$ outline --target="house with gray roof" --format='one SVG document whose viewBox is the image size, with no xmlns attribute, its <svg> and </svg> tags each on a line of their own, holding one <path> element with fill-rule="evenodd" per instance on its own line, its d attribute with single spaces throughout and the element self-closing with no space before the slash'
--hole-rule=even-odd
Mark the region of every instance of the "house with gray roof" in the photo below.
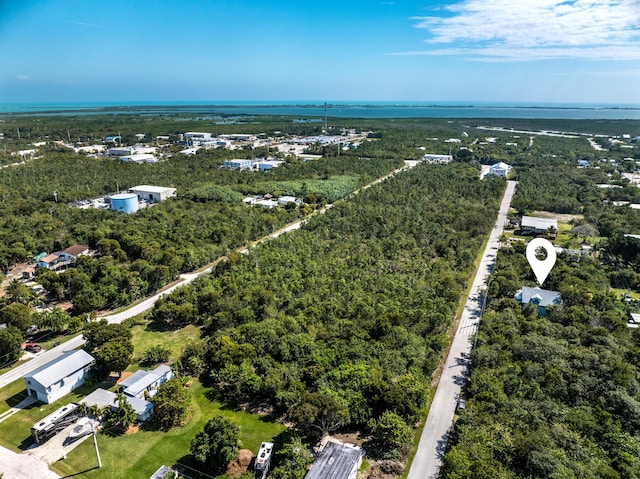
<svg viewBox="0 0 640 479">
<path fill-rule="evenodd" d="M 363 452 L 359 447 L 344 445 L 332 441 L 328 441 L 313 463 L 310 469 L 304 479 L 355 479 L 362 461 Z"/>
<path fill-rule="evenodd" d="M 166 365 L 161 365 L 151 371 L 143 370 L 139 370 L 119 383 L 121 389 L 124 394 L 130 397 L 144 398 L 146 394 L 151 397 L 156 393 L 158 387 L 174 377 L 170 367 Z"/>
<path fill-rule="evenodd" d="M 521 217 L 521 234 L 525 235 L 528 234 L 544 234 L 549 233 L 554 237 L 558 230 L 558 223 L 556 219 L 527 216 L 526 215 Z"/>
<path fill-rule="evenodd" d="M 80 403 L 89 407 L 94 406 L 101 408 L 109 407 L 112 411 L 116 411 L 118 407 L 117 393 L 112 392 L 104 389 L 98 388 L 83 399 Z M 153 411 L 153 404 L 150 402 L 140 398 L 127 396 L 125 394 L 125 398 L 132 407 L 136 414 L 136 419 L 141 422 L 148 420 L 150 418 Z"/>
<path fill-rule="evenodd" d="M 24 376 L 28 395 L 31 396 L 36 396 L 38 400 L 48 404 L 57 400 L 81 385 L 84 384 L 86 376 L 95 361 L 93 357 L 83 350 L 74 350 L 66 353 L 45 365 Z"/>
<path fill-rule="evenodd" d="M 536 305 L 539 316 L 546 316 L 546 311 L 548 307 L 556 306 L 562 304 L 561 293 L 556 291 L 542 289 L 538 287 L 534 288 L 523 286 L 523 288 L 515 293 L 514 297 L 520 304 L 525 305 L 531 303 Z"/>
</svg>

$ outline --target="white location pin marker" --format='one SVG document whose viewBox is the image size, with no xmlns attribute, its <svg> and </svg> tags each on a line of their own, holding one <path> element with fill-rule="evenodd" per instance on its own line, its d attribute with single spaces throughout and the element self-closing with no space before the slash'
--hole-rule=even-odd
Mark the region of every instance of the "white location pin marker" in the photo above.
<svg viewBox="0 0 640 479">
<path fill-rule="evenodd" d="M 555 264 L 556 260 L 556 252 L 552 243 L 546 239 L 540 238 L 536 238 L 529 242 L 526 251 L 526 257 L 536 277 L 539 284 L 542 285 Z M 546 251 L 546 259 L 541 260 L 536 257 L 536 252 L 540 247 Z"/>
</svg>

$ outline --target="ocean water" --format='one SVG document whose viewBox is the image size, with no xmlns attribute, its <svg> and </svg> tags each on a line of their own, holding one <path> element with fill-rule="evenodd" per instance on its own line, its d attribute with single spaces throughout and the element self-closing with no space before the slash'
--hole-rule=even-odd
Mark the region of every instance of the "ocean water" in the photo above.
<svg viewBox="0 0 640 479">
<path fill-rule="evenodd" d="M 67 115 L 71 116 L 115 114 L 144 115 L 217 115 L 221 116 L 248 115 L 263 115 L 303 117 L 327 117 L 376 119 L 387 118 L 511 118 L 534 119 L 640 119 L 640 105 L 572 104 L 463 103 L 447 102 L 295 102 L 291 101 L 273 102 L 249 101 L 241 102 L 220 101 L 216 102 L 138 102 L 122 103 L 114 102 L 92 103 L 8 103 L 0 104 L 0 115 Z"/>
</svg>

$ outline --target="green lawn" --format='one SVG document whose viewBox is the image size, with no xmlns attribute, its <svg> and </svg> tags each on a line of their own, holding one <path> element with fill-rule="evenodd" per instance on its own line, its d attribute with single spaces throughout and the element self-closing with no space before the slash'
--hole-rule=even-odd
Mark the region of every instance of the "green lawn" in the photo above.
<svg viewBox="0 0 640 479">
<path fill-rule="evenodd" d="M 52 467 L 59 475 L 91 479 L 96 478 L 148 479 L 160 465 L 171 465 L 177 462 L 193 467 L 198 467 L 189 454 L 190 443 L 193 437 L 203 429 L 205 422 L 218 413 L 228 418 L 240 427 L 240 439 L 243 447 L 256 452 L 261 442 L 274 439 L 286 430 L 285 426 L 268 418 L 227 407 L 209 397 L 212 391 L 204 387 L 198 380 L 193 380 L 190 389 L 192 396 L 193 415 L 185 426 L 168 432 L 141 430 L 132 434 L 117 436 L 98 434 L 98 441 L 103 467 L 98 470 L 93 441 L 88 439 L 71 452 L 65 460 L 58 461 Z M 112 381 L 93 385 L 85 385 L 53 404 L 48 405 L 37 403 L 0 423 L 0 445 L 21 453 L 33 443 L 29 430 L 32 425 L 63 405 L 72 402 L 78 402 L 97 387 L 114 390 L 116 386 Z M 136 360 L 151 346 L 160 344 L 171 351 L 170 363 L 178 359 L 185 345 L 199 338 L 201 330 L 193 325 L 174 331 L 156 331 L 147 321 L 132 327 L 134 350 L 134 362 L 127 370 L 134 371 L 141 368 Z M 23 380 L 18 380 L 0 390 L 0 414 L 27 396 Z M 192 472 L 191 476 L 198 479 L 198 475 Z"/>
<path fill-rule="evenodd" d="M 0 414 L 1 414 L 13 407 L 26 397 L 26 387 L 23 379 L 19 379 L 0 389 Z"/>
<path fill-rule="evenodd" d="M 628 294 L 629 294 L 632 300 L 636 301 L 640 300 L 640 293 L 631 290 L 625 289 L 615 288 L 611 288 L 611 291 L 615 294 L 617 298 L 622 298 L 623 295 Z"/>
<path fill-rule="evenodd" d="M 556 245 L 571 249 L 581 249 L 583 238 L 582 236 L 576 237 L 570 233 L 574 226 L 566 222 L 562 222 L 558 221 L 558 233 L 554 242 Z M 586 239 L 589 245 L 594 245 L 601 241 L 604 237 L 594 236 L 588 236 Z"/>
<path fill-rule="evenodd" d="M 106 382 L 92 385 L 84 385 L 52 404 L 45 404 L 38 402 L 18 412 L 0 423 L 0 445 L 21 453 L 33 443 L 30 428 L 37 422 L 62 406 L 71 402 L 77 403 L 88 394 L 99 387 L 114 390 L 116 385 L 112 382 Z M 26 388 L 22 379 L 9 385 L 1 390 L 1 398 L 9 397 L 1 403 L 0 407 L 7 409 L 10 403 L 14 405 L 26 396 Z M 9 396 L 13 390 L 14 396 Z"/>
<path fill-rule="evenodd" d="M 98 434 L 98 443 L 103 465 L 102 469 L 93 469 L 97 464 L 93 442 L 86 441 L 68 455 L 67 460 L 62 460 L 54 464 L 53 469 L 62 476 L 72 475 L 89 479 L 97 478 L 148 479 L 161 464 L 171 465 L 178 461 L 192 467 L 198 467 L 189 456 L 190 440 L 203 429 L 205 423 L 216 414 L 220 414 L 228 418 L 240 427 L 240 439 L 243 447 L 256 452 L 262 441 L 271 440 L 286 430 L 281 424 L 260 416 L 224 407 L 217 401 L 211 401 L 207 396 L 208 389 L 195 380 L 190 387 L 192 393 L 194 414 L 188 424 L 178 429 L 167 432 L 141 430 L 137 433 L 113 437 L 105 434 Z"/>
<path fill-rule="evenodd" d="M 135 371 L 141 368 L 139 361 L 144 352 L 153 346 L 160 345 L 171 351 L 169 362 L 173 363 L 177 361 L 186 345 L 200 338 L 200 330 L 198 326 L 189 325 L 180 329 L 167 331 L 155 330 L 149 320 L 143 320 L 141 324 L 137 324 L 131 328 L 132 336 L 132 342 L 134 346 L 134 357 L 132 362 L 127 371 Z"/>
</svg>

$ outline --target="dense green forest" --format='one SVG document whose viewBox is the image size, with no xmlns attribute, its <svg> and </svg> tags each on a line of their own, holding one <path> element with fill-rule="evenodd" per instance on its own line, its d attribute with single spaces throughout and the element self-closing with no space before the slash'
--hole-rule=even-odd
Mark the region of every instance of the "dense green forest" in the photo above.
<svg viewBox="0 0 640 479">
<path fill-rule="evenodd" d="M 55 251 L 76 243 L 87 244 L 101 254 L 101 258 L 79 261 L 77 267 L 57 275 L 48 271 L 39 271 L 39 280 L 54 299 L 72 299 L 77 313 L 124 305 L 159 288 L 182 272 L 192 270 L 214 260 L 231 249 L 272 232 L 279 227 L 309 213 L 315 205 L 334 201 L 366 183 L 400 166 L 402 161 L 382 157 L 362 159 L 355 154 L 309 162 L 292 162 L 268 173 L 221 170 L 222 161 L 234 153 L 223 150 L 210 150 L 190 157 L 180 155 L 158 164 L 144 165 L 130 164 L 108 158 L 94 158 L 54 151 L 25 165 L 5 169 L 0 176 L 0 229 L 3 241 L 0 245 L 0 265 L 4 268 L 16 262 L 23 261 L 42 251 Z M 80 209 L 70 206 L 67 202 L 108 194 L 138 184 L 152 184 L 178 187 L 178 199 L 164 202 L 130 215 L 91 209 Z M 241 201 L 243 194 L 298 194 L 311 204 L 304 208 L 280 208 L 271 210 L 245 207 Z M 252 157 L 251 150 L 242 154 Z"/>
<path fill-rule="evenodd" d="M 217 266 L 213 274 L 158 301 L 151 315 L 154 323 L 169 329 L 192 323 L 203 325 L 204 340 L 187 348 L 180 367 L 218 386 L 227 401 L 261 400 L 288 413 L 288 417 L 299 426 L 325 433 L 338 427 L 365 426 L 389 410 L 412 426 L 418 419 L 434 369 L 438 363 L 459 299 L 467 284 L 477 251 L 492 225 L 505 183 L 499 178 L 480 180 L 476 169 L 462 164 L 420 165 L 368 189 L 311 220 L 302 230 L 286 235 Z"/>
<path fill-rule="evenodd" d="M 640 473 L 640 334 L 626 327 L 626 311 L 617 297 L 610 292 L 607 274 L 596 260 L 559 258 L 545 288 L 560 290 L 564 305 L 553 310 L 547 319 L 538 317 L 535 307 L 521 308 L 513 298 L 514 291 L 520 288 L 525 280 L 533 284 L 523 245 L 500 249 L 496 270 L 490 284 L 489 297 L 478 335 L 476 349 L 472 352 L 467 404 L 453 428 L 442 477 L 447 479 L 478 478 L 639 478 Z"/>
<path fill-rule="evenodd" d="M 543 287 L 561 292 L 564 304 L 553 309 L 548 317 L 538 317 L 535 307 L 521 308 L 512 297 L 523 284 L 534 286 L 535 279 L 525 257 L 523 242 L 500 249 L 496 268 L 489 281 L 487 305 L 478 333 L 476 349 L 472 353 L 466 406 L 453 427 L 442 476 L 447 479 L 470 478 L 640 478 L 640 333 L 626 326 L 629 311 L 638 312 L 640 305 L 636 301 L 626 302 L 609 290 L 613 286 L 630 290 L 638 287 L 640 241 L 624 234 L 640 232 L 640 212 L 625 205 L 615 206 L 614 201 L 638 201 L 638 187 L 630 186 L 612 167 L 576 169 L 573 157 L 549 157 L 531 161 L 517 159 L 519 182 L 513 205 L 522 213 L 544 210 L 560 213 L 578 213 L 573 225 L 590 224 L 601 237 L 593 246 L 592 257 L 561 255 Z M 598 183 L 620 184 L 621 188 L 597 188 Z"/>
</svg>

